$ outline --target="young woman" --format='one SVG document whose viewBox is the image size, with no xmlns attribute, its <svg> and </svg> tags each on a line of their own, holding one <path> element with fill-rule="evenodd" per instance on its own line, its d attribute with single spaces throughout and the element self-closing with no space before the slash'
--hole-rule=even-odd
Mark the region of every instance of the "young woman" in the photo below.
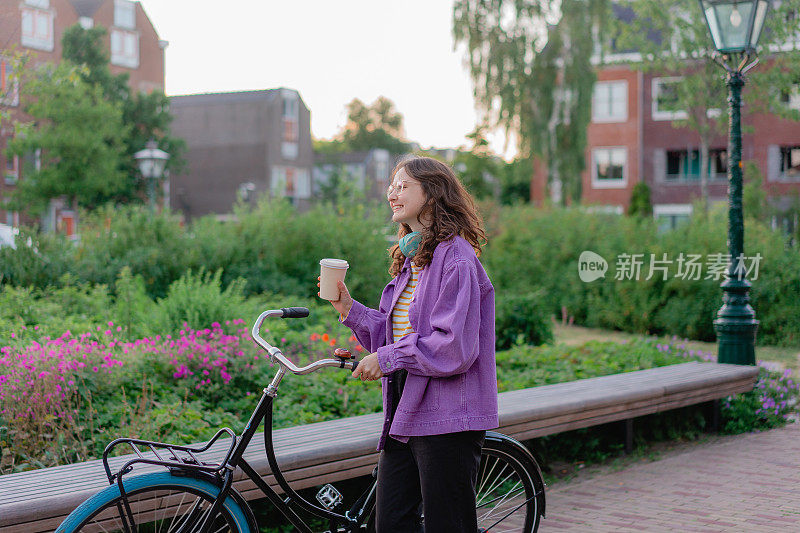
<svg viewBox="0 0 800 533">
<path fill-rule="evenodd" d="M 419 514 L 421 502 L 426 533 L 477 532 L 475 485 L 485 431 L 498 426 L 494 317 L 494 289 L 477 257 L 486 236 L 473 201 L 449 166 L 430 158 L 413 158 L 396 165 L 387 194 L 393 221 L 399 224 L 399 244 L 390 248 L 392 279 L 383 291 L 377 311 L 352 299 L 344 283 L 339 282 L 340 299 L 332 303 L 344 325 L 348 326 L 370 354 L 363 358 L 352 376 L 367 380 L 382 379 L 385 420 L 379 451 L 376 525 L 378 533 L 421 531 Z"/>
</svg>

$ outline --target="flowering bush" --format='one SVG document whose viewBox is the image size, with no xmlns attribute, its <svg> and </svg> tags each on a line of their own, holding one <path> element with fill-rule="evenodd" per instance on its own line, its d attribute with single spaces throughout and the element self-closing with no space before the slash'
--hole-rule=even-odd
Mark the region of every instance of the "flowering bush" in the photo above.
<svg viewBox="0 0 800 533">
<path fill-rule="evenodd" d="M 146 427 L 141 421 L 150 416 L 153 408 L 166 402 L 181 404 L 217 390 L 232 380 L 231 372 L 246 370 L 251 366 L 246 350 L 254 345 L 242 328 L 228 335 L 217 322 L 210 328 L 199 330 L 185 329 L 177 336 L 165 335 L 125 342 L 116 337 L 123 329 L 110 321 L 105 328 L 97 326 L 96 331 L 75 336 L 69 330 L 57 338 L 45 337 L 21 347 L 11 345 L 0 348 L 0 447 L 13 451 L 4 452 L 4 460 L 0 468 L 17 469 L 32 464 L 39 466 L 86 459 L 96 453 L 90 450 L 95 431 L 109 424 L 134 428 Z M 225 325 L 234 326 L 244 323 L 238 320 Z M 186 411 L 179 404 L 176 409 Z M 207 407 L 199 406 L 200 413 Z"/>
<path fill-rule="evenodd" d="M 87 396 L 81 394 L 81 386 L 87 378 L 94 381 L 93 374 L 111 374 L 124 364 L 114 353 L 115 344 L 111 330 L 106 330 L 107 338 L 88 332 L 74 338 L 69 330 L 56 339 L 46 337 L 21 349 L 15 349 L 10 346 L 0 347 L 0 418 L 3 422 L 0 445 L 14 449 L 21 461 L 51 463 L 86 457 L 89 450 L 83 445 L 85 413 L 91 412 L 91 403 L 84 405 Z M 4 451 L 3 463 L 15 461 Z"/>
<path fill-rule="evenodd" d="M 748 431 L 758 431 L 782 426 L 789 420 L 796 409 L 798 398 L 800 394 L 800 385 L 791 378 L 791 370 L 777 371 L 771 369 L 760 362 L 760 371 L 754 389 L 748 392 L 731 396 L 724 400 L 721 407 L 721 423 L 723 432 L 733 434 Z"/>
</svg>

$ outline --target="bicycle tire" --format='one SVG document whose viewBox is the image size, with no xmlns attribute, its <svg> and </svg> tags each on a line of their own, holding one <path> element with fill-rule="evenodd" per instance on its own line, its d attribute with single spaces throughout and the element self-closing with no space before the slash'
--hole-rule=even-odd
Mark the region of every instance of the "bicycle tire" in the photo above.
<svg viewBox="0 0 800 533">
<path fill-rule="evenodd" d="M 535 533 L 538 529 L 541 517 L 545 514 L 544 482 L 539 467 L 531 453 L 520 443 L 511 437 L 495 432 L 488 432 L 483 446 L 476 487 L 476 507 L 478 515 L 479 531 L 516 531 L 524 533 Z"/>
<path fill-rule="evenodd" d="M 545 512 L 545 485 L 538 465 L 534 457 L 521 443 L 506 435 L 489 431 L 486 436 L 482 450 L 476 486 L 476 508 L 479 531 L 511 531 L 525 533 L 535 533 Z M 367 533 L 375 533 L 375 507 L 373 507 L 366 525 Z M 504 485 L 508 487 L 505 499 L 502 494 Z M 493 503 L 497 503 L 491 509 L 487 508 Z M 513 493 L 511 498 L 507 497 L 509 493 Z M 495 483 L 498 479 L 502 483 Z"/>
<path fill-rule="evenodd" d="M 137 527 L 133 529 L 141 533 L 159 528 L 169 520 L 168 531 L 173 531 L 173 527 L 178 526 L 179 531 L 188 533 L 196 530 L 191 525 L 204 518 L 206 511 L 219 493 L 219 488 L 207 481 L 190 477 L 178 477 L 166 471 L 135 476 L 124 480 L 126 496 L 137 521 Z M 120 509 L 124 507 L 117 483 L 110 485 L 87 500 L 74 510 L 57 529 L 55 533 L 88 533 L 98 531 L 124 531 Z M 212 531 L 223 533 L 251 533 L 250 521 L 246 512 L 230 494 L 223 504 L 221 512 L 214 518 Z M 149 501 L 156 499 L 160 502 L 153 511 L 149 510 L 152 506 Z M 152 517 L 156 520 L 148 521 Z M 142 508 L 149 509 L 143 512 Z"/>
</svg>

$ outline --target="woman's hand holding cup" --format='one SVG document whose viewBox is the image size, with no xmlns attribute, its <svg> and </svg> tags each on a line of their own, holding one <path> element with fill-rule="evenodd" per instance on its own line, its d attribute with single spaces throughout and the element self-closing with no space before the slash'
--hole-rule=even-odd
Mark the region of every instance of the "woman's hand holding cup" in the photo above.
<svg viewBox="0 0 800 533">
<path fill-rule="evenodd" d="M 334 301 L 333 300 L 329 300 L 335 309 L 342 315 L 342 319 L 346 318 L 353 304 L 353 300 L 349 293 L 348 289 L 343 281 L 338 281 L 337 284 L 340 294 L 339 299 Z M 320 287 L 320 278 L 319 276 L 317 286 Z M 317 296 L 320 296 L 319 291 Z"/>
</svg>

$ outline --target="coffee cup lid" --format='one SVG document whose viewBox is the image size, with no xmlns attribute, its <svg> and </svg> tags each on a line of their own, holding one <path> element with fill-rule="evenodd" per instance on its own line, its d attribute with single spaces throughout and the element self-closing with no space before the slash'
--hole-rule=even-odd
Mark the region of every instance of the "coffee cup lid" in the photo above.
<svg viewBox="0 0 800 533">
<path fill-rule="evenodd" d="M 346 269 L 349 267 L 349 263 L 345 260 L 332 258 L 327 258 L 320 260 L 320 265 L 330 268 L 339 269 Z"/>
</svg>

